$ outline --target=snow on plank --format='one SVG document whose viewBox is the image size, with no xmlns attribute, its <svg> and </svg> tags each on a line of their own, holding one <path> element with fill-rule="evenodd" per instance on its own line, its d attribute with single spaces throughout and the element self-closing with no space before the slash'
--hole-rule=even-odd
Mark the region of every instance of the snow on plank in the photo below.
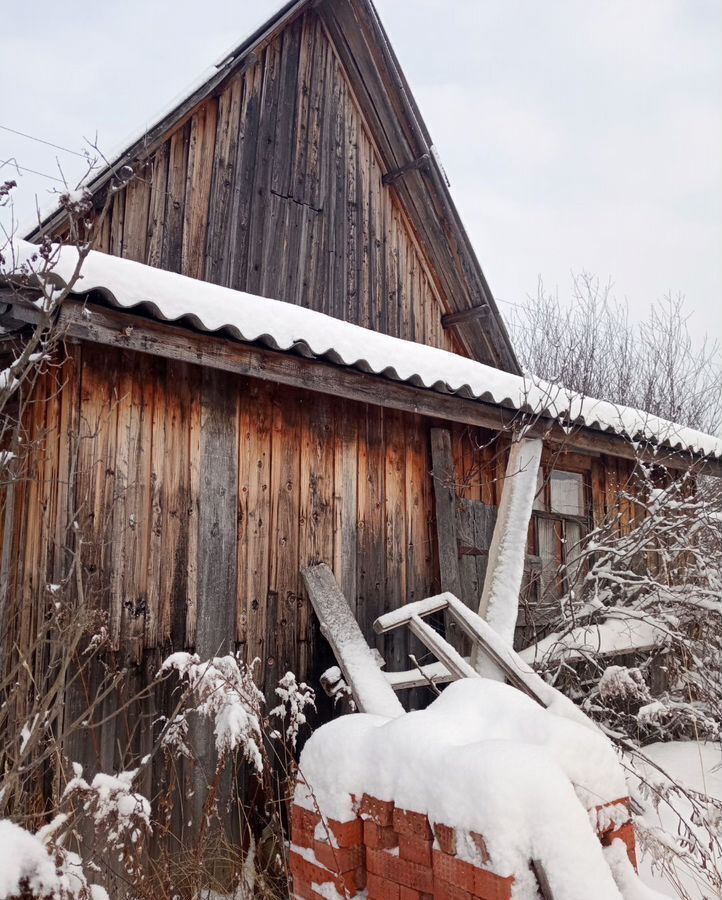
<svg viewBox="0 0 722 900">
<path fill-rule="evenodd" d="M 393 718 L 403 715 L 404 709 L 378 666 L 374 653 L 367 643 L 345 597 L 339 589 L 332 570 L 324 563 L 306 568 L 302 572 L 304 582 L 320 624 L 321 632 L 329 642 L 360 712 Z"/>
<path fill-rule="evenodd" d="M 537 487 L 537 474 L 540 466 L 543 442 L 538 439 L 524 438 L 512 444 L 509 456 L 499 509 L 490 547 L 487 570 L 478 614 L 486 620 L 504 641 L 513 644 L 514 631 L 518 615 L 518 604 L 524 570 L 528 529 Z M 473 646 L 471 656 L 471 664 L 482 676 L 503 679 L 501 671 L 489 658 L 481 655 L 479 646 Z"/>
</svg>

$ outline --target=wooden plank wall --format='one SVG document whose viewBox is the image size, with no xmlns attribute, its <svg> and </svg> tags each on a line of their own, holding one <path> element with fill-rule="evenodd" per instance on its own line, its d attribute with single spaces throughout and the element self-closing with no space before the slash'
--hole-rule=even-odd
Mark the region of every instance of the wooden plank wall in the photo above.
<svg viewBox="0 0 722 900">
<path fill-rule="evenodd" d="M 63 389 L 34 405 L 30 429 L 44 445 L 18 489 L 12 519 L 5 524 L 13 541 L 13 595 L 39 598 L 58 567 L 48 554 L 70 518 L 78 522 L 87 592 L 109 614 L 112 642 L 123 661 L 138 666 L 149 648 L 178 649 L 202 644 L 204 653 L 216 653 L 214 629 L 225 618 L 248 659 L 261 658 L 261 680 L 273 683 L 289 668 L 308 676 L 313 662 L 314 621 L 301 581 L 300 568 L 317 561 L 329 561 L 354 605 L 364 633 L 373 641 L 372 621 L 384 610 L 430 594 L 438 586 L 427 422 L 422 418 L 222 373 L 212 379 L 199 367 L 129 352 L 84 345 L 77 348 L 59 376 Z M 30 634 L 38 603 L 24 603 L 17 609 L 19 632 Z M 405 656 L 389 637 L 380 646 L 398 666 L 405 666 Z M 199 597 L 198 584 L 214 587 Z"/>
<path fill-rule="evenodd" d="M 383 185 L 380 158 L 320 17 L 310 9 L 259 52 L 257 63 L 232 76 L 217 95 L 204 102 L 144 163 L 136 167 L 136 178 L 115 197 L 98 245 L 101 250 L 234 288 L 302 305 L 385 333 L 463 353 L 461 343 L 441 327 L 440 316 L 450 308 L 441 297 L 438 280 L 426 262 L 393 191 Z"/>
</svg>

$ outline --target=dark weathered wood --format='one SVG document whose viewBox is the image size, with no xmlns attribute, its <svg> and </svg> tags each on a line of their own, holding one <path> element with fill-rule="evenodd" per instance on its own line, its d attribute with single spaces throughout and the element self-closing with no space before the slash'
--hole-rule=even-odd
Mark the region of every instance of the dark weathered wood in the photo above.
<svg viewBox="0 0 722 900">
<path fill-rule="evenodd" d="M 475 319 L 485 319 L 492 313 L 489 305 L 483 304 L 469 309 L 453 313 L 443 315 L 441 318 L 441 324 L 444 329 Z"/>
<path fill-rule="evenodd" d="M 385 174 L 382 179 L 382 183 L 386 186 L 390 185 L 409 172 L 416 170 L 429 164 L 430 160 L 430 153 L 426 152 L 415 159 L 404 165 L 392 171 Z"/>
<path fill-rule="evenodd" d="M 431 453 L 433 472 L 438 548 L 442 591 L 448 591 L 458 596 L 460 588 L 456 514 L 456 495 L 454 483 L 454 467 L 452 455 L 450 434 L 447 429 L 432 428 L 430 433 L 431 439 Z"/>
</svg>

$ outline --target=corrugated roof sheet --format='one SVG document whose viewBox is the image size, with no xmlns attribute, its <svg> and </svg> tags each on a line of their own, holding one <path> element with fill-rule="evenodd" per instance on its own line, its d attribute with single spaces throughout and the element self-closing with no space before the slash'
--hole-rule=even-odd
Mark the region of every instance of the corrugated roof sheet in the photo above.
<svg viewBox="0 0 722 900">
<path fill-rule="evenodd" d="M 261 343 L 278 351 L 291 351 L 439 392 L 480 400 L 516 410 L 560 420 L 565 425 L 581 425 L 624 436 L 633 441 L 645 441 L 715 459 L 722 459 L 722 439 L 668 421 L 639 410 L 588 397 L 530 376 L 517 376 L 447 351 L 385 335 L 293 304 L 252 295 L 91 250 L 82 267 L 82 274 L 74 293 L 101 292 L 112 305 L 128 311 L 141 306 L 153 317 L 164 322 L 185 322 L 202 331 L 225 333 L 242 342 Z M 51 277 L 64 284 L 72 276 L 78 258 L 75 247 L 61 247 Z M 35 246 L 21 241 L 15 244 L 15 266 L 19 266 L 35 252 Z"/>
</svg>

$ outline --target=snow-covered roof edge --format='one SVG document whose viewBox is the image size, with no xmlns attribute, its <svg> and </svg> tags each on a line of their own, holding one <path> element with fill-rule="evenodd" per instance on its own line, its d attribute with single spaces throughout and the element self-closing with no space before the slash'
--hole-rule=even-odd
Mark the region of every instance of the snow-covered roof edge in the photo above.
<svg viewBox="0 0 722 900">
<path fill-rule="evenodd" d="M 588 397 L 533 377 L 515 375 L 448 351 L 376 332 L 304 307 L 241 292 L 91 250 L 84 262 L 75 292 L 81 294 L 99 290 L 114 306 L 127 311 L 140 306 L 156 319 L 166 322 L 186 321 L 203 332 L 223 332 L 242 342 L 265 344 L 275 350 L 295 352 L 431 390 L 465 397 L 560 421 L 565 425 L 584 426 L 626 437 L 633 441 L 649 442 L 715 460 L 722 460 L 722 439 L 668 421 L 639 410 Z M 69 246 L 60 248 L 51 275 L 64 284 L 76 268 L 77 249 Z M 14 266 L 16 270 L 33 257 L 36 246 L 20 240 L 14 245 Z"/>
</svg>

